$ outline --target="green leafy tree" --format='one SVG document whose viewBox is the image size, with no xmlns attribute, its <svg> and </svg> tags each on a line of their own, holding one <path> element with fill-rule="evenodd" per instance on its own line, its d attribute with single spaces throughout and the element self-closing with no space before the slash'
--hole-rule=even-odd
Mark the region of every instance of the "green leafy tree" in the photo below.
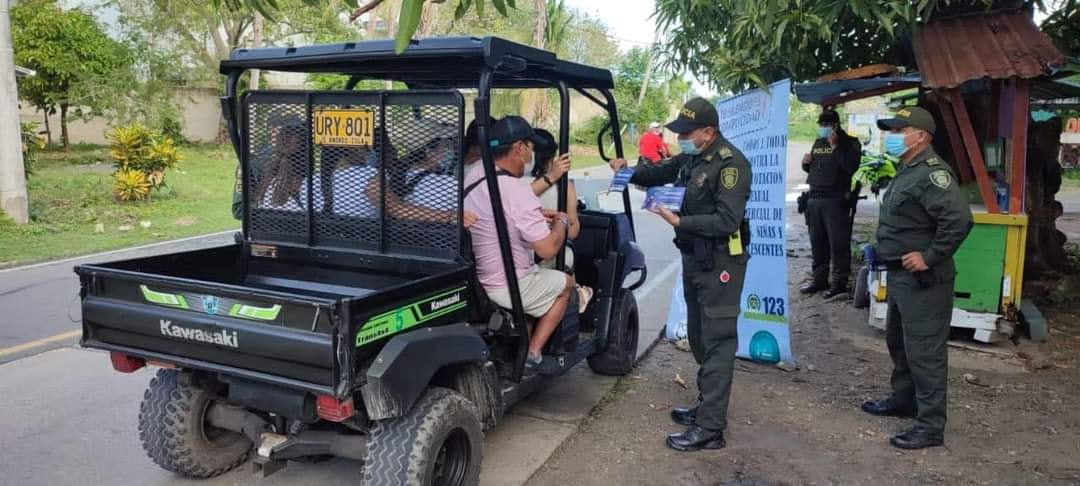
<svg viewBox="0 0 1080 486">
<path fill-rule="evenodd" d="M 400 53 L 404 51 L 408 44 L 421 26 L 426 4 L 442 4 L 447 0 L 370 0 L 362 4 L 357 0 L 340 0 L 341 4 L 353 9 L 349 16 L 349 21 L 354 21 L 366 13 L 371 12 L 385 3 L 395 3 L 398 11 L 395 33 L 396 50 Z M 212 0 L 210 4 L 215 9 L 222 8 L 231 12 L 259 12 L 269 19 L 275 19 L 281 8 L 282 0 Z M 475 10 L 477 16 L 483 17 L 489 0 L 459 0 L 452 14 L 457 19 L 461 19 L 471 10 Z M 490 0 L 491 7 L 504 17 L 517 7 L 515 0 Z M 327 0 L 299 0 L 310 7 L 323 4 Z M 338 0 L 331 0 L 330 4 L 338 4 Z"/>
<path fill-rule="evenodd" d="M 657 24 L 670 32 L 665 51 L 667 62 L 679 69 L 688 69 L 700 78 L 707 79 L 719 91 L 735 91 L 789 77 L 797 81 L 807 81 L 824 73 L 837 72 L 870 64 L 899 61 L 894 50 L 902 36 L 919 22 L 938 14 L 969 13 L 1018 3 L 1010 0 L 722 0 L 706 2 L 679 0 L 656 0 Z M 1047 2 L 1036 0 L 1031 5 L 1050 14 L 1042 27 L 1068 55 L 1076 56 L 1080 45 L 1080 9 L 1078 0 L 1062 0 Z"/>
<path fill-rule="evenodd" d="M 621 120 L 625 123 L 633 122 L 639 128 L 651 122 L 665 120 L 669 115 L 673 106 L 681 102 L 689 88 L 688 84 L 664 69 L 655 69 L 646 88 L 645 97 L 638 103 L 651 53 L 646 49 L 637 47 L 627 52 L 615 68 L 615 97 L 619 108 Z"/>
<path fill-rule="evenodd" d="M 61 140 L 64 147 L 68 145 L 68 114 L 85 117 L 101 113 L 115 97 L 109 91 L 95 88 L 108 84 L 110 79 L 126 75 L 125 71 L 130 65 L 131 57 L 124 45 L 111 39 L 89 13 L 79 9 L 63 10 L 55 0 L 28 0 L 12 8 L 13 40 L 16 63 L 33 69 L 38 73 L 19 82 L 20 96 L 45 113 L 46 130 L 50 143 L 52 139 L 47 116 L 59 110 L 61 122 Z"/>
</svg>

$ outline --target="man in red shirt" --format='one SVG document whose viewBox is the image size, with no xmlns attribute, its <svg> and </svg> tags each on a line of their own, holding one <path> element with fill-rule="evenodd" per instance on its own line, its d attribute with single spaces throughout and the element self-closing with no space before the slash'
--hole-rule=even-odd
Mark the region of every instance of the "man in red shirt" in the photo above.
<svg viewBox="0 0 1080 486">
<path fill-rule="evenodd" d="M 639 156 L 649 160 L 652 164 L 656 164 L 670 157 L 670 153 L 667 146 L 662 137 L 662 128 L 659 123 L 653 122 L 639 140 Z"/>
</svg>

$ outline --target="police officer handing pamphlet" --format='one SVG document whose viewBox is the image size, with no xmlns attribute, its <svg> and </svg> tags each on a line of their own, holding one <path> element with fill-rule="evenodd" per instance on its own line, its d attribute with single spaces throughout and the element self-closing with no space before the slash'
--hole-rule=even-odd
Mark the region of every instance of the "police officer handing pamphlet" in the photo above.
<svg viewBox="0 0 1080 486">
<path fill-rule="evenodd" d="M 936 125 L 930 113 L 918 106 L 898 110 L 895 118 L 878 120 L 879 129 L 890 131 L 885 137 L 886 152 L 901 161 L 897 174 L 882 200 L 874 261 L 885 263 L 888 270 L 888 312 L 886 328 L 887 346 L 894 365 L 891 378 L 892 394 L 887 398 L 865 402 L 861 408 L 866 412 L 877 416 L 915 417 L 915 425 L 889 440 L 895 448 L 918 449 L 943 445 L 943 432 L 946 424 L 947 368 L 947 341 L 953 307 L 955 270 L 953 256 L 972 228 L 973 218 L 969 205 L 950 168 L 934 151 L 931 145 Z"/>
<path fill-rule="evenodd" d="M 685 104 L 676 120 L 668 124 L 666 128 L 677 134 L 681 153 L 656 165 L 637 165 L 630 183 L 650 187 L 672 183 L 687 189 L 678 215 L 662 206 L 654 211 L 675 228 L 675 243 L 682 254 L 684 293 L 687 305 L 687 330 L 692 353 L 700 368 L 697 376 L 699 403 L 693 407 L 672 409 L 672 420 L 689 428 L 684 432 L 667 436 L 667 446 L 680 451 L 723 448 L 725 444 L 723 433 L 727 425 L 727 413 L 737 350 L 737 322 L 744 279 L 748 261 L 749 226 L 744 214 L 751 187 L 751 168 L 745 156 L 721 135 L 716 108 L 705 99 L 695 98 Z M 617 171 L 626 167 L 627 161 L 619 159 L 611 162 L 612 169 Z"/>
</svg>

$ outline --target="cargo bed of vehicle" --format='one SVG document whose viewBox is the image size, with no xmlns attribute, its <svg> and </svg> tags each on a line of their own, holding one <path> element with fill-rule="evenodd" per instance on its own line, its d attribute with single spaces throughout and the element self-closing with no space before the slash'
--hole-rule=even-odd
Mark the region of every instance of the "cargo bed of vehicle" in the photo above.
<svg viewBox="0 0 1080 486">
<path fill-rule="evenodd" d="M 469 266 L 445 262 L 428 262 L 422 265 L 398 263 L 391 257 L 376 255 L 362 261 L 369 268 L 349 268 L 329 257 L 326 264 L 313 263 L 310 252 L 294 255 L 300 259 L 292 260 L 286 247 L 272 258 L 245 258 L 243 244 L 220 247 L 75 268 L 83 282 L 83 345 L 176 365 L 218 372 L 320 394 L 340 394 L 355 383 L 357 334 L 371 316 L 386 312 L 387 306 L 421 296 L 434 294 L 467 281 Z M 374 347 L 362 351 L 365 355 L 378 350 Z"/>
</svg>

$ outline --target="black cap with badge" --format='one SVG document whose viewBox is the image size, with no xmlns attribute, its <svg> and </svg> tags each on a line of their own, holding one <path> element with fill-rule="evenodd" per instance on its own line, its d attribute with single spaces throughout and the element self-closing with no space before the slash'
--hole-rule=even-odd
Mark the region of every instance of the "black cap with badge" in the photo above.
<svg viewBox="0 0 1080 486">
<path fill-rule="evenodd" d="M 680 110 L 678 117 L 673 121 L 667 124 L 666 128 L 677 134 L 685 134 L 702 127 L 713 127 L 719 129 L 719 121 L 717 112 L 712 103 L 705 99 L 700 97 L 689 100 Z"/>
<path fill-rule="evenodd" d="M 880 119 L 877 122 L 878 129 L 885 130 L 901 129 L 907 127 L 912 127 L 920 129 L 934 135 L 936 130 L 936 124 L 932 115 L 925 109 L 918 107 L 904 107 L 897 111 L 894 118 Z"/>
<path fill-rule="evenodd" d="M 528 140 L 537 145 L 542 145 L 547 142 L 536 133 L 529 123 L 524 118 L 517 116 L 508 116 L 496 121 L 491 131 L 490 142 L 491 149 L 508 146 L 520 140 Z"/>
</svg>

